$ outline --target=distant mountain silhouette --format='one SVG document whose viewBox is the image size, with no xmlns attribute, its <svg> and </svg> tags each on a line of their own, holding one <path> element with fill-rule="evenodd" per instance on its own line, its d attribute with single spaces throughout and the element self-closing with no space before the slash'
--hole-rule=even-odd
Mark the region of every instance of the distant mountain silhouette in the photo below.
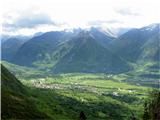
<svg viewBox="0 0 160 120">
<path fill-rule="evenodd" d="M 89 30 L 84 30 L 80 29 L 71 31 L 55 31 L 44 33 L 38 36 L 36 36 L 22 44 L 22 42 L 18 40 L 5 45 L 4 43 L 2 46 L 2 60 L 5 60 L 21 66 L 34 67 L 40 69 L 48 69 L 56 73 L 81 72 L 87 72 L 92 73 L 101 72 L 116 73 L 125 72 L 133 68 L 127 63 L 138 63 L 147 61 L 156 62 L 160 61 L 160 44 L 159 46 L 160 40 L 160 34 L 159 29 L 160 24 L 154 24 L 138 29 L 132 29 L 117 38 L 114 37 L 105 31 L 98 28 L 92 28 Z"/>
</svg>

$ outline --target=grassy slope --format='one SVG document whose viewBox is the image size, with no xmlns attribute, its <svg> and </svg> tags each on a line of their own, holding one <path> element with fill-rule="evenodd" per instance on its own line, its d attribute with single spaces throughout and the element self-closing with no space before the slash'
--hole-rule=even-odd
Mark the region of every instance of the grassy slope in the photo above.
<svg viewBox="0 0 160 120">
<path fill-rule="evenodd" d="M 138 65 L 134 65 L 134 70 L 127 73 L 123 74 L 125 77 L 124 76 L 124 81 L 132 84 L 140 85 L 144 86 L 148 86 L 156 88 L 160 87 L 159 86 L 160 72 L 159 68 L 160 70 L 160 62 L 157 62 L 150 61 L 142 63 L 141 63 Z"/>
<path fill-rule="evenodd" d="M 79 113 L 83 110 L 89 120 L 106 120 L 106 118 L 113 120 L 121 119 L 124 120 L 128 120 L 132 112 L 134 113 L 137 119 L 141 119 L 143 111 L 143 101 L 149 89 L 148 87 L 143 87 L 138 85 L 134 85 L 130 84 L 131 82 L 125 82 L 124 83 L 125 79 L 129 79 L 131 73 L 121 74 L 117 75 L 105 74 L 83 74 L 79 73 L 69 74 L 64 74 L 49 76 L 38 76 L 34 78 L 27 76 L 24 71 L 23 76 L 19 77 L 24 84 L 30 87 L 29 93 L 33 102 L 36 106 L 41 112 L 45 113 L 52 118 L 53 116 L 57 120 L 73 120 L 78 119 Z M 140 68 L 137 69 L 137 73 L 139 73 Z M 135 70 L 132 74 L 136 73 Z M 144 72 L 144 68 L 140 69 L 143 69 Z"/>
<path fill-rule="evenodd" d="M 1 89 L 1 103 L 2 115 L 1 113 L 2 119 L 36 119 L 40 119 L 49 118 L 45 114 L 40 112 L 28 97 L 27 95 L 27 91 L 25 87 L 7 70 L 4 66 L 2 66 L 1 75 L 2 84 Z"/>
<path fill-rule="evenodd" d="M 12 74 L 14 74 L 17 78 L 21 79 L 22 77 L 23 79 L 32 78 L 43 77 L 48 75 L 47 71 L 42 71 L 35 69 L 27 67 L 17 65 L 4 61 L 2 61 L 2 65 L 3 63 L 6 67 L 6 68 L 10 70 Z"/>
</svg>

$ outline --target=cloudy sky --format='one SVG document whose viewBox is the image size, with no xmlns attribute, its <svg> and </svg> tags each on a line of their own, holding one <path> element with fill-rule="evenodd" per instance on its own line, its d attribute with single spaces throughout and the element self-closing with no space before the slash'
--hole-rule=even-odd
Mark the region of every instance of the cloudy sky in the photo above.
<svg viewBox="0 0 160 120">
<path fill-rule="evenodd" d="M 87 28 L 91 26 L 102 27 L 114 28 L 125 27 L 140 27 L 154 23 L 160 23 L 160 13 L 159 15 L 160 8 L 160 4 L 159 0 L 3 0 L 0 8 L 1 13 L 0 20 L 2 24 L 2 28 L 0 32 L 3 34 L 17 35 L 19 34 L 30 35 L 36 32 L 42 32 L 54 30 L 58 30 L 74 28 L 80 27 L 83 28 Z"/>
</svg>

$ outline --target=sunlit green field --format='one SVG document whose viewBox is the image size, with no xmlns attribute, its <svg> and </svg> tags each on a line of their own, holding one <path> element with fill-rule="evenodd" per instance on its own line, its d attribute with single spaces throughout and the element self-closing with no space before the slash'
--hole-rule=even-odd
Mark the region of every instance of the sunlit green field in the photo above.
<svg viewBox="0 0 160 120">
<path fill-rule="evenodd" d="M 22 80 L 24 84 L 32 88 L 33 88 L 32 94 L 35 94 L 37 98 L 42 102 L 36 104 L 42 110 L 47 111 L 47 113 L 57 119 L 63 119 L 74 120 L 78 118 L 80 111 L 84 111 L 89 120 L 105 120 L 107 119 L 112 120 L 116 120 L 118 119 L 123 120 L 127 120 L 134 115 L 138 119 L 142 119 L 143 109 L 143 102 L 150 88 L 146 87 L 139 86 L 133 85 L 123 82 L 123 79 L 117 76 L 109 74 L 84 74 L 77 73 L 73 74 L 63 74 L 57 75 L 53 77 L 35 78 L 34 79 Z M 52 108 L 57 108 L 57 110 L 53 110 Z"/>
<path fill-rule="evenodd" d="M 138 67 L 133 71 L 127 73 L 117 74 L 111 74 L 99 73 L 95 74 L 83 73 L 58 74 L 52 74 L 45 71 L 40 71 L 33 69 L 6 64 L 5 64 L 11 72 L 15 74 L 20 81 L 29 88 L 30 95 L 30 99 L 34 102 L 39 110 L 45 113 L 49 116 L 55 120 L 77 120 L 81 111 L 85 113 L 87 120 L 128 120 L 134 117 L 138 120 L 142 119 L 144 107 L 144 101 L 154 83 L 156 84 L 157 78 L 147 77 L 141 75 L 146 75 L 150 73 L 160 75 L 158 70 L 151 73 L 150 69 L 148 69 L 148 65 Z"/>
</svg>

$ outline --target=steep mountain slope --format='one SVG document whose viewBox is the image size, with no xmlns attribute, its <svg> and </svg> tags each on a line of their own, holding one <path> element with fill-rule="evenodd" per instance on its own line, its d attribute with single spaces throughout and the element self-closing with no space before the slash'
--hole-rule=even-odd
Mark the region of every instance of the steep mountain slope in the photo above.
<svg viewBox="0 0 160 120">
<path fill-rule="evenodd" d="M 149 60 L 152 61 L 150 60 L 156 61 L 160 61 L 160 33 L 158 34 L 157 34 L 150 38 L 141 48 L 141 53 L 138 59 L 139 61 L 143 61 L 141 60 L 145 61 Z"/>
<path fill-rule="evenodd" d="M 28 96 L 27 89 L 18 81 L 14 75 L 12 75 L 2 64 L 1 69 L 1 114 L 2 119 L 40 119 L 49 118 L 45 114 L 40 112 L 36 107 L 33 102 L 33 101 L 30 100 Z"/>
<path fill-rule="evenodd" d="M 1 46 L 2 47 L 1 51 L 2 49 L 2 57 L 1 55 L 3 61 L 4 60 L 5 60 L 10 62 L 10 60 L 11 62 L 14 56 L 18 50 L 24 43 L 26 40 L 14 38 L 10 38 L 6 40 L 5 39 L 5 43 L 4 41 Z"/>
<path fill-rule="evenodd" d="M 17 80 L 15 76 L 10 73 L 2 64 L 1 67 L 1 72 L 2 82 L 1 80 L 2 85 L 2 89 L 11 90 L 9 91 L 17 92 L 21 94 L 25 93 L 26 91 L 25 87 L 20 83 L 21 82 Z M 2 93 L 3 95 L 3 92 Z"/>
<path fill-rule="evenodd" d="M 33 78 L 40 77 L 49 76 L 49 73 L 46 71 L 40 71 L 40 70 L 29 67 L 21 66 L 14 64 L 4 61 L 2 61 L 2 63 L 11 73 L 15 75 L 17 79 L 22 79 Z"/>
<path fill-rule="evenodd" d="M 67 40 L 69 38 L 70 34 L 62 31 L 60 32 L 57 31 L 53 32 L 48 32 L 36 37 L 34 37 L 23 45 L 19 50 L 14 57 L 13 62 L 14 63 L 19 65 L 28 66 L 34 66 L 34 64 L 33 63 L 37 61 L 41 61 L 41 62 L 47 58 L 50 52 L 54 51 L 56 45 L 57 45 L 64 40 Z"/>
<path fill-rule="evenodd" d="M 45 33 L 39 36 L 34 37 L 30 40 L 25 43 L 18 51 L 14 57 L 12 63 L 19 65 L 33 67 L 37 67 L 41 69 L 45 69 L 49 68 L 48 70 L 54 66 L 62 57 L 68 53 L 72 47 L 72 42 L 66 42 L 69 41 L 75 41 L 71 39 L 79 34 L 79 32 L 84 31 L 80 29 L 76 29 L 72 31 L 68 31 L 52 32 Z M 102 32 L 96 29 L 91 28 L 93 29 L 89 31 L 95 39 L 100 45 L 106 46 L 113 38 L 106 35 Z M 78 45 L 78 42 L 77 43 Z"/>
<path fill-rule="evenodd" d="M 38 36 L 36 36 L 31 39 L 23 44 L 18 50 L 18 46 L 15 51 L 13 49 L 12 51 L 6 50 L 2 56 L 8 56 L 8 61 L 18 65 L 30 67 L 34 67 L 42 70 L 58 72 L 74 72 L 109 72 L 114 73 L 128 71 L 130 66 L 125 62 L 132 62 L 137 63 L 143 61 L 158 61 L 159 59 L 160 48 L 159 45 L 159 40 L 160 35 L 159 30 L 159 24 L 152 24 L 152 25 L 138 29 L 133 29 L 127 32 L 118 38 L 114 38 L 114 37 L 107 34 L 103 30 L 96 28 L 92 28 L 89 30 L 83 30 L 89 32 L 85 32 L 84 33 L 82 29 L 78 29 L 70 31 L 65 30 L 61 31 L 48 32 Z"/>
<path fill-rule="evenodd" d="M 92 72 L 94 73 L 99 72 L 103 72 L 116 73 L 129 70 L 129 65 L 128 67 L 127 63 L 107 49 L 100 45 L 92 35 L 89 32 L 81 31 L 78 36 L 74 37 L 69 43 L 72 47 L 68 53 L 54 66 L 53 71 L 57 73 L 62 72 L 66 73 L 73 72 Z"/>
<path fill-rule="evenodd" d="M 104 31 L 99 28 L 100 29 L 92 27 L 89 32 L 93 37 L 94 35 L 94 37 L 97 42 L 105 47 L 108 45 L 106 44 L 108 44 L 115 39 L 113 36 L 111 36 Z"/>
<path fill-rule="evenodd" d="M 159 45 L 155 43 L 157 43 L 158 42 L 159 44 L 160 24 L 152 24 L 152 25 L 145 27 L 144 27 L 140 29 L 133 29 L 119 37 L 117 40 L 113 41 L 110 45 L 110 49 L 114 51 L 114 52 L 122 57 L 126 60 L 128 60 L 132 62 L 135 62 L 139 60 L 139 58 L 147 58 L 146 54 L 147 55 L 150 55 L 154 53 L 155 54 L 155 55 L 150 56 L 149 60 L 150 59 L 154 59 L 155 58 L 150 58 L 154 56 L 156 57 L 156 54 L 158 54 L 159 49 Z M 153 47 L 154 45 L 158 47 L 155 48 Z M 145 55 L 143 55 L 144 53 L 145 50 Z M 154 48 L 154 52 L 153 51 Z"/>
</svg>

